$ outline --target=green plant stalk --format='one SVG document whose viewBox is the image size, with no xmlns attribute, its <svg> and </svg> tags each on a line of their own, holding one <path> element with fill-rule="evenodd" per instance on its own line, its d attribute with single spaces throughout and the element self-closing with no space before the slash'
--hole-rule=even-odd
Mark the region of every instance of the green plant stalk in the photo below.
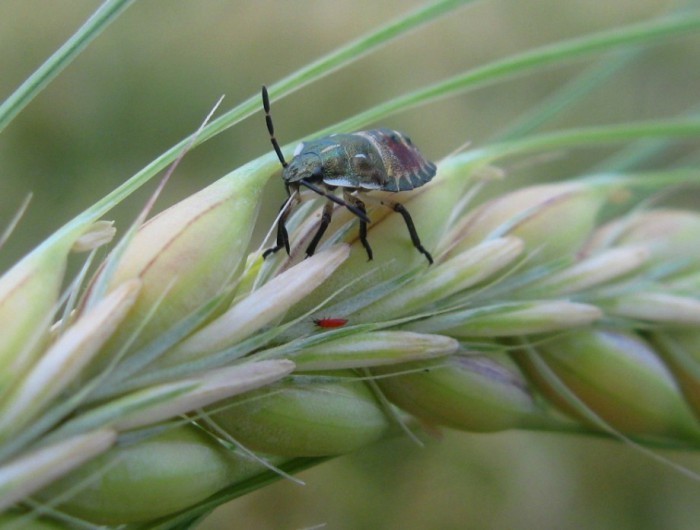
<svg viewBox="0 0 700 530">
<path fill-rule="evenodd" d="M 623 47 L 648 44 L 661 39 L 672 37 L 695 31 L 700 28 L 700 15 L 689 16 L 670 17 L 585 36 L 548 45 L 484 65 L 373 107 L 331 127 L 318 132 L 315 136 L 324 136 L 332 132 L 356 130 L 392 114 L 432 102 L 450 96 L 463 93 L 520 75 L 533 72 L 540 68 L 563 64 L 573 60 Z"/>
<path fill-rule="evenodd" d="M 466 162 L 472 162 L 479 165 L 486 165 L 510 156 L 543 151 L 551 151 L 567 148 L 579 148 L 606 144 L 610 144 L 649 139 L 689 139 L 697 137 L 700 132 L 700 119 L 696 118 L 686 119 L 647 121 L 576 128 L 531 136 L 522 139 L 493 144 L 454 157 L 455 163 Z"/>
<path fill-rule="evenodd" d="M 133 0 L 106 0 L 74 35 L 72 36 L 53 54 L 0 105 L 0 133 L 20 111 L 24 108 L 103 31 L 135 1 Z"/>
<path fill-rule="evenodd" d="M 535 130 L 552 119 L 572 105 L 581 101 L 585 95 L 601 85 L 611 77 L 639 56 L 643 50 L 633 48 L 623 50 L 603 60 L 586 70 L 577 77 L 527 111 L 503 131 L 495 136 L 494 141 L 500 142 L 518 139 Z"/>
</svg>

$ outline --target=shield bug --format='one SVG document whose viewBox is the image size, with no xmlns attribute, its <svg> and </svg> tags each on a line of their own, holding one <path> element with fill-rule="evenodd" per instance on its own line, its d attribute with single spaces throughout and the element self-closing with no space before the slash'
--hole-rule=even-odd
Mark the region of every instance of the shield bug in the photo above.
<svg viewBox="0 0 700 530">
<path fill-rule="evenodd" d="M 373 253 L 367 239 L 367 224 L 371 222 L 362 199 L 365 192 L 375 190 L 398 192 L 415 189 L 429 182 L 436 173 L 436 165 L 425 159 L 407 136 L 397 131 L 384 128 L 345 134 L 336 134 L 299 144 L 294 153 L 294 157 L 288 164 L 275 137 L 267 88 L 262 86 L 262 95 L 267 127 L 272 145 L 283 167 L 282 176 L 288 196 L 281 208 L 277 229 L 276 245 L 263 253 L 264 258 L 284 248 L 290 253 L 289 239 L 285 224 L 290 213 L 300 202 L 300 187 L 305 187 L 327 199 L 317 231 L 306 249 L 307 256 L 312 256 L 331 220 L 334 203 L 346 208 L 359 219 L 359 238 L 368 255 L 368 259 L 372 261 Z M 414 246 L 432 265 L 433 259 L 429 252 L 423 247 L 410 214 L 401 203 L 381 199 L 381 204 L 390 208 L 402 215 Z M 337 188 L 342 188 L 342 199 L 334 194 Z"/>
</svg>

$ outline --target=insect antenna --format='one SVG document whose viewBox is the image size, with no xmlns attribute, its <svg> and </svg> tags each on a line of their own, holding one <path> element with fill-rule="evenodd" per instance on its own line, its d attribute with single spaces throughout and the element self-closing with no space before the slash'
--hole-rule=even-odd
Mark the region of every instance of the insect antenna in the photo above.
<svg viewBox="0 0 700 530">
<path fill-rule="evenodd" d="M 266 86 L 262 85 L 262 95 L 263 105 L 265 113 L 266 123 L 272 145 L 283 167 L 286 168 L 288 164 L 285 159 L 278 142 L 274 134 L 274 128 L 272 118 L 270 114 L 270 104 L 269 97 Z"/>
</svg>

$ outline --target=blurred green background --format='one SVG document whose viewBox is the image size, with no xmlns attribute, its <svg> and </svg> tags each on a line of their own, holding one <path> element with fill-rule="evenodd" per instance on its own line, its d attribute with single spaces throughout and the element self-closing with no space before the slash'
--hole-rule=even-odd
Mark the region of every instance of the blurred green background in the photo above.
<svg viewBox="0 0 700 530">
<path fill-rule="evenodd" d="M 381 0 L 292 1 L 154 0 L 134 4 L 0 135 L 0 228 L 5 226 L 24 197 L 33 191 L 32 205 L 0 256 L 0 271 L 5 269 L 53 231 L 134 173 L 197 127 L 219 96 L 225 93 L 225 110 L 324 53 L 422 3 L 415 1 Z M 450 432 L 420 449 L 406 440 L 392 441 L 303 473 L 306 488 L 283 481 L 217 510 L 203 527 L 209 529 L 294 529 L 322 527 L 335 529 L 594 528 L 697 528 L 700 523 L 700 484 L 622 443 L 565 436 L 511 432 L 491 436 Z M 555 0 L 477 2 L 272 105 L 279 139 L 284 144 L 392 97 L 507 55 L 554 41 L 644 20 L 676 8 L 676 3 L 652 0 L 562 2 Z M 648 50 L 571 109 L 547 125 L 547 129 L 673 116 L 696 106 L 700 87 L 700 37 L 691 35 Z M 427 156 L 437 160 L 466 142 L 482 145 L 593 61 L 579 61 L 396 115 L 380 125 L 407 131 Z M 87 18 L 99 3 L 85 0 L 57 3 L 40 0 L 5 0 L 0 3 L 0 96 L 6 97 Z M 241 164 L 271 150 L 261 113 L 187 154 L 158 203 L 159 209 L 192 193 Z M 520 168 L 517 178 L 554 179 L 578 175 L 608 151 L 567 152 Z M 112 217 L 122 229 L 135 215 L 153 188 L 152 183 L 119 207 Z M 276 213 L 283 191 L 279 182 L 271 182 L 259 235 Z M 700 471 L 700 455 L 663 452 L 663 456 Z M 666 157 L 681 156 L 673 149 Z"/>
</svg>

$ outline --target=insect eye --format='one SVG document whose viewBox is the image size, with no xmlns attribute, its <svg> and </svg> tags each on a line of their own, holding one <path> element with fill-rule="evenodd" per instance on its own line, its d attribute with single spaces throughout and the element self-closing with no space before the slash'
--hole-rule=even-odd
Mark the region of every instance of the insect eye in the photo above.
<svg viewBox="0 0 700 530">
<path fill-rule="evenodd" d="M 312 177 L 317 178 L 323 178 L 323 170 L 322 166 L 318 165 L 312 170 Z"/>
</svg>

